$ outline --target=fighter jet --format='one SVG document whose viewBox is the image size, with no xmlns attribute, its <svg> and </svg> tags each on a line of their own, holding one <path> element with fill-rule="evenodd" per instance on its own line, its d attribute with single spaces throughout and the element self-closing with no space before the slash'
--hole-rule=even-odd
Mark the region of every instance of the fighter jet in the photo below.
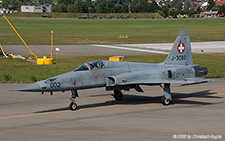
<svg viewBox="0 0 225 141">
<path fill-rule="evenodd" d="M 119 62 L 114 61 L 98 60 L 85 63 L 73 70 L 73 71 L 56 76 L 28 85 L 18 89 L 16 91 L 38 92 L 48 92 L 52 95 L 54 91 L 71 91 L 72 95 L 70 99 L 71 101 L 69 108 L 72 110 L 77 110 L 77 105 L 74 99 L 79 96 L 77 90 L 94 88 L 101 87 L 105 87 L 107 91 L 114 91 L 114 96 L 115 100 L 121 100 L 123 96 L 122 90 L 129 91 L 130 89 L 134 89 L 138 92 L 144 92 L 141 87 L 141 85 L 146 85 L 151 86 L 158 85 L 163 89 L 164 93 L 162 97 L 161 101 L 163 105 L 169 105 L 172 103 L 172 99 L 170 87 L 172 83 L 178 83 L 182 85 L 190 85 L 194 84 L 205 83 L 213 80 L 199 77 L 206 75 L 208 71 L 206 67 L 201 67 L 197 65 L 193 65 L 190 40 L 188 31 L 180 31 L 169 54 L 164 62 L 158 64 L 148 63 L 126 62 L 124 61 L 125 57 Z"/>
</svg>

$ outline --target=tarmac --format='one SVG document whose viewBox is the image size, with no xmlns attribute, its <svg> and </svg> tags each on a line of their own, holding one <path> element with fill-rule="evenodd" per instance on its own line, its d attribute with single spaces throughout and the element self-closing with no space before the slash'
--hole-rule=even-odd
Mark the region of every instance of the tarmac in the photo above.
<svg viewBox="0 0 225 141">
<path fill-rule="evenodd" d="M 113 141 L 118 140 L 122 141 L 127 140 L 131 141 L 168 140 L 225 140 L 225 124 L 224 120 L 225 114 L 225 78 L 218 78 L 215 82 L 181 87 L 173 84 L 171 88 L 173 97 L 174 104 L 167 106 L 163 106 L 160 101 L 163 91 L 159 86 L 142 86 L 144 93 L 139 93 L 135 91 L 123 91 L 124 97 L 122 101 L 115 101 L 111 92 L 106 92 L 104 88 L 91 89 L 78 91 L 80 97 L 75 100 L 79 106 L 77 111 L 70 111 L 68 107 L 69 103 L 70 92 L 58 92 L 51 96 L 47 93 L 43 95 L 39 93 L 23 92 L 11 91 L 26 85 L 22 84 L 0 83 L 0 141 L 31 141 L 51 140 L 58 141 L 66 140 L 99 141 Z"/>
<path fill-rule="evenodd" d="M 171 86 L 174 104 L 167 106 L 162 106 L 160 101 L 164 91 L 158 86 L 142 86 L 144 93 L 138 93 L 133 90 L 129 92 L 123 90 L 124 96 L 123 101 L 115 101 L 111 92 L 106 92 L 104 88 L 98 88 L 78 91 L 80 97 L 76 99 L 78 106 L 78 110 L 74 111 L 70 111 L 68 107 L 70 100 L 71 92 L 56 92 L 52 97 L 46 92 L 43 96 L 39 93 L 23 92 L 16 92 L 14 90 L 28 84 L 4 83 L 0 83 L 0 140 L 15 141 L 31 141 L 50 140 L 58 141 L 67 140 L 98 141 L 105 140 L 109 141 L 122 140 L 136 141 L 163 140 L 224 140 L 225 136 L 225 107 L 225 78 L 218 78 L 215 82 L 181 87 L 176 85 Z M 54 45 L 60 48 L 58 55 L 121 55 L 167 54 L 174 43 L 163 43 L 161 44 L 131 44 L 109 45 Z M 219 42 L 192 42 L 192 53 L 220 53 L 225 52 L 225 41 Z M 25 46 L 19 45 L 3 45 L 4 50 L 10 52 L 17 54 L 28 54 L 29 52 Z M 50 51 L 50 45 L 32 45 L 31 48 L 36 55 L 49 55 Z"/>
<path fill-rule="evenodd" d="M 173 45 L 173 43 L 159 43 L 155 44 L 126 44 L 104 45 L 97 44 L 93 45 L 54 45 L 54 48 L 58 46 L 59 50 L 57 53 L 54 49 L 54 54 L 56 54 L 60 56 L 72 56 L 77 55 L 75 56 L 106 55 L 133 55 L 154 54 L 169 54 L 169 52 Z M 210 42 L 193 42 L 191 43 L 192 49 L 192 53 L 223 53 L 225 52 L 225 41 L 214 41 Z M 26 54 L 30 54 L 29 50 L 23 45 L 2 45 L 6 53 L 7 52 L 23 55 Z M 50 45 L 29 45 L 29 46 L 34 53 L 35 55 L 42 56 L 49 56 L 50 54 Z M 202 51 L 203 48 L 203 52 Z"/>
</svg>

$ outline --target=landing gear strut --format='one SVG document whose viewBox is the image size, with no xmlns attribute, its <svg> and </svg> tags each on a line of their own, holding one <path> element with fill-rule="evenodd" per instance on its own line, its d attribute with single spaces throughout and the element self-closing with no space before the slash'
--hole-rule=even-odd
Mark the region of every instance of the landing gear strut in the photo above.
<svg viewBox="0 0 225 141">
<path fill-rule="evenodd" d="M 123 96 L 123 93 L 119 90 L 114 90 L 114 96 L 115 100 L 121 100 Z"/>
<path fill-rule="evenodd" d="M 78 90 L 71 90 L 72 94 L 70 99 L 71 101 L 70 105 L 69 106 L 70 110 L 72 110 L 72 111 L 77 109 L 77 105 L 75 101 L 75 98 L 78 97 L 79 97 L 77 91 Z"/>
<path fill-rule="evenodd" d="M 163 91 L 164 89 L 164 95 L 161 100 L 162 104 L 165 105 L 170 105 L 172 101 L 172 99 L 170 89 L 170 84 L 168 83 L 169 84 L 164 84 Z"/>
</svg>

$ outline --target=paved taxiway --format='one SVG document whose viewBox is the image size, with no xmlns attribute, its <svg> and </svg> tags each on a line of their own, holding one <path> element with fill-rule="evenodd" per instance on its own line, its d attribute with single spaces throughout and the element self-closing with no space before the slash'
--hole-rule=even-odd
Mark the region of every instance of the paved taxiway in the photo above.
<svg viewBox="0 0 225 141">
<path fill-rule="evenodd" d="M 12 84 L 8 83 L 4 84 L 0 83 L 0 140 L 14 141 L 35 140 L 33 141 L 48 140 L 60 140 L 104 141 L 127 140 L 131 141 L 167 140 L 172 140 L 179 135 L 189 135 L 195 137 L 194 135 L 223 135 L 221 140 L 225 140 L 225 78 L 220 78 L 213 82 L 204 84 L 181 87 L 172 85 L 172 93 L 176 104 L 168 106 L 162 106 L 160 100 L 163 92 L 161 88 L 157 86 L 151 87 L 147 86 L 143 86 L 145 93 L 138 93 L 134 91 L 124 92 L 124 99 L 119 102 L 114 101 L 111 92 L 107 92 L 102 88 L 78 91 L 80 96 L 77 100 L 79 107 L 78 111 L 72 111 L 68 110 L 70 92 L 60 93 L 56 93 L 52 96 L 46 94 L 10 91 L 27 84 Z"/>
<path fill-rule="evenodd" d="M 125 55 L 123 54 L 132 55 L 153 54 L 168 54 L 173 44 L 174 43 L 159 43 L 155 44 L 128 44 L 106 45 L 55 45 L 55 47 L 59 47 L 60 48 L 59 55 L 68 55 L 70 56 L 77 55 Z M 191 44 L 193 53 L 202 53 L 200 49 L 204 49 L 204 53 L 221 53 L 225 52 L 225 41 L 216 41 L 214 42 L 192 42 Z M 7 52 L 18 54 L 29 54 L 29 52 L 27 48 L 23 45 L 3 45 L 4 50 Z M 43 56 L 44 55 L 49 55 L 50 53 L 50 45 L 30 45 L 31 50 L 37 55 Z"/>
</svg>

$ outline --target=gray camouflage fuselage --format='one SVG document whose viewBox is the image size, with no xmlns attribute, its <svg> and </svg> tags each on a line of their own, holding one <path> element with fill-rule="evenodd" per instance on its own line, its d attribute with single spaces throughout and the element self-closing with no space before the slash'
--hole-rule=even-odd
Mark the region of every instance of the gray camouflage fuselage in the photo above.
<svg viewBox="0 0 225 141">
<path fill-rule="evenodd" d="M 59 75 L 24 87 L 22 88 L 27 91 L 45 92 L 58 91 L 77 90 L 90 88 L 101 87 L 105 87 L 108 89 L 126 89 L 132 88 L 136 85 L 158 85 L 164 83 L 159 81 L 163 80 L 165 84 L 166 83 L 180 83 L 175 80 L 182 80 L 185 78 L 192 78 L 196 76 L 195 66 L 191 65 L 187 66 L 175 65 L 165 65 L 164 63 L 158 64 L 145 63 L 123 62 L 106 61 L 102 61 L 104 64 L 104 68 L 98 69 L 79 71 L 74 71 Z M 147 80 L 150 82 L 140 82 L 143 80 Z"/>
</svg>

